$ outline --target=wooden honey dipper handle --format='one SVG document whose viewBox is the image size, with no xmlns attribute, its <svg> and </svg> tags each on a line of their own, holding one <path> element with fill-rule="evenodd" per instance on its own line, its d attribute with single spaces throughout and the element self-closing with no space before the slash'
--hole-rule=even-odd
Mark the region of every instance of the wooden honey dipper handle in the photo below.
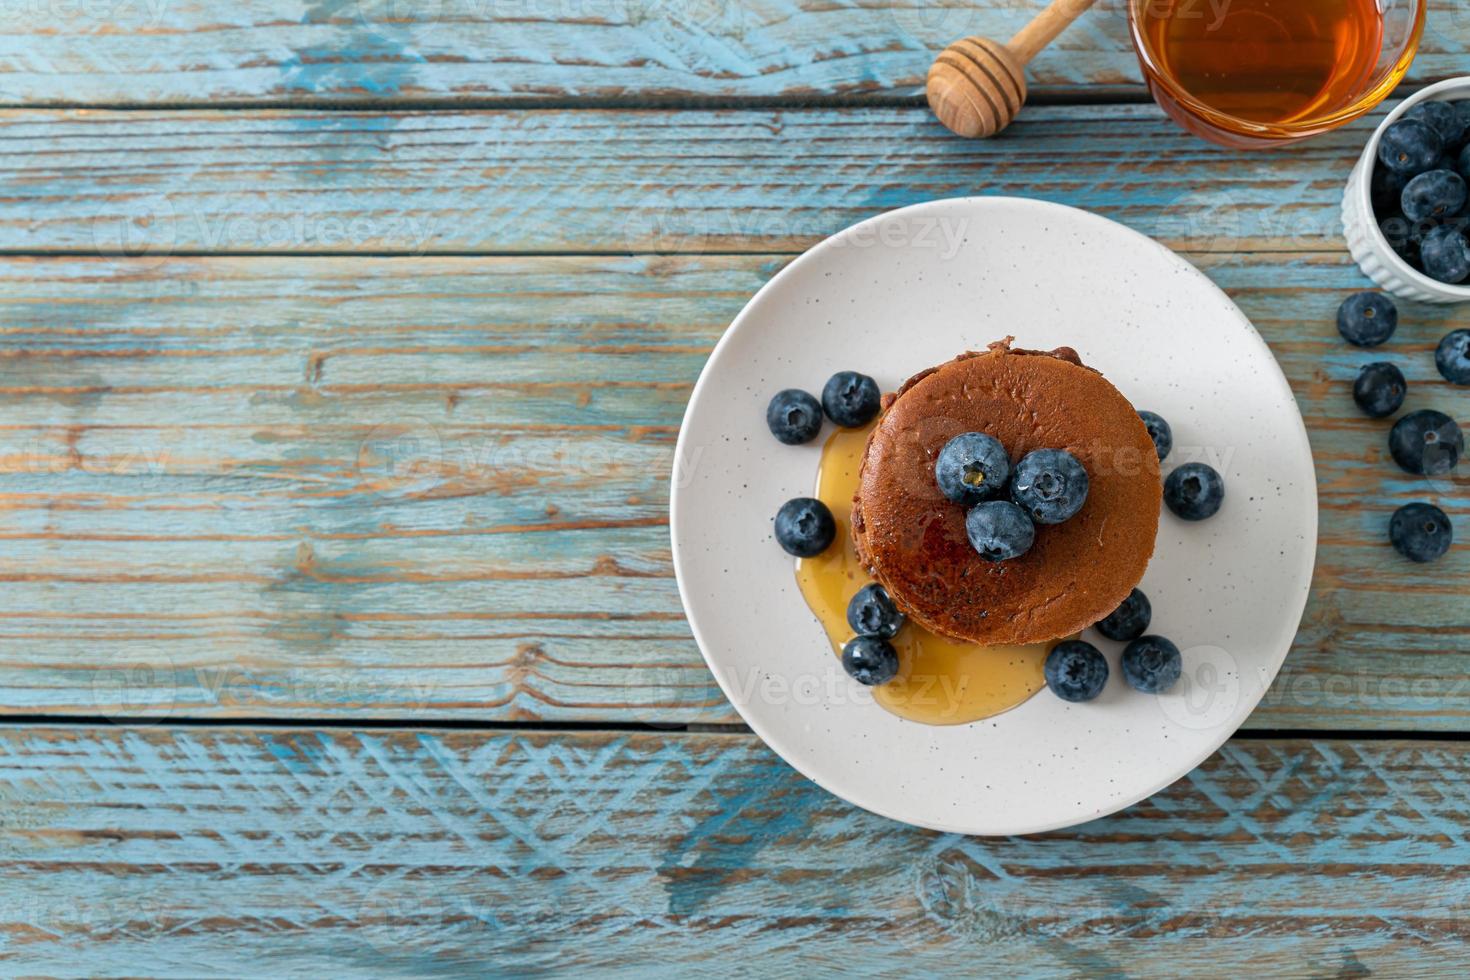
<svg viewBox="0 0 1470 980">
<path fill-rule="evenodd" d="M 991 137 L 1009 125 L 1027 98 L 1024 66 L 1093 4 L 1096 0 L 1055 0 L 1004 45 L 975 35 L 952 43 L 937 57 L 928 73 L 926 91 L 929 105 L 941 123 L 959 135 L 978 138 Z"/>
</svg>

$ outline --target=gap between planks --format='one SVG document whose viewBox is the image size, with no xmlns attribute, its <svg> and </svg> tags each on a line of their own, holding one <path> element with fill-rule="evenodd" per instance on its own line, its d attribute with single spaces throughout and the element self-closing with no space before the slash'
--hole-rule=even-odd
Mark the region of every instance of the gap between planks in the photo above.
<svg viewBox="0 0 1470 980">
<path fill-rule="evenodd" d="M 445 731 L 534 734 L 640 733 L 673 736 L 696 735 L 724 735 L 740 737 L 755 737 L 749 726 L 739 723 L 650 724 L 606 721 L 504 721 L 465 719 L 419 719 L 373 718 L 364 719 L 292 718 L 268 716 L 226 718 L 174 717 L 155 719 L 136 718 L 121 722 L 103 716 L 51 714 L 0 715 L 0 730 L 36 727 L 71 728 L 264 730 L 273 731 L 323 730 L 356 732 L 393 731 Z M 1334 741 L 1349 742 L 1394 741 L 1453 743 L 1470 742 L 1470 731 L 1376 730 L 1278 728 L 1241 728 L 1232 733 L 1228 740 L 1275 741 Z"/>
</svg>

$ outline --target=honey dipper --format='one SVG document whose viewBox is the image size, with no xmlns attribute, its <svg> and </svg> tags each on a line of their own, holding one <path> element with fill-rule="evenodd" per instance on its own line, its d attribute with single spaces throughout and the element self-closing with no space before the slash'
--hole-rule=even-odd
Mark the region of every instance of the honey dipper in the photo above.
<svg viewBox="0 0 1470 980">
<path fill-rule="evenodd" d="M 939 121 L 957 135 L 985 139 L 1003 130 L 1014 118 L 1028 97 L 1023 67 L 1095 2 L 1095 0 L 1055 0 L 1004 45 L 976 35 L 952 43 L 937 57 L 928 72 L 926 90 L 929 105 Z"/>
</svg>

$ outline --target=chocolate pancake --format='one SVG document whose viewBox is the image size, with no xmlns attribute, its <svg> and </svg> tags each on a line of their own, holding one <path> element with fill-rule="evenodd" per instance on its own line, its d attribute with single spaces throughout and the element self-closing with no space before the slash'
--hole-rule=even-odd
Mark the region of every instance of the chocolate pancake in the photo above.
<svg viewBox="0 0 1470 980">
<path fill-rule="evenodd" d="M 1149 434 L 1130 402 L 1098 372 L 1086 367 L 1069 347 L 1047 353 L 1011 349 L 1009 339 L 914 376 L 885 401 L 885 410 L 866 445 L 851 523 L 858 555 L 902 610 L 929 629 L 952 637 L 988 645 L 1038 643 L 1073 634 L 1110 614 L 1140 581 L 1154 549 L 1161 504 L 1160 468 Z M 1075 517 L 1059 525 L 1038 525 L 1034 547 L 1023 556 L 1005 562 L 987 562 L 970 546 L 965 529 L 966 508 L 942 496 L 933 477 L 937 454 L 953 436 L 970 431 L 989 433 L 1003 444 L 1014 463 L 1033 449 L 1053 448 L 1069 450 L 1087 469 L 1090 486 L 1087 502 Z"/>
</svg>

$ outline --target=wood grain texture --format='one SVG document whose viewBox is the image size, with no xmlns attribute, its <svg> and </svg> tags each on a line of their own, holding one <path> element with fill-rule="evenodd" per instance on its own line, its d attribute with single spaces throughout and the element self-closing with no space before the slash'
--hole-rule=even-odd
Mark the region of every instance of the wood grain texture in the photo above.
<svg viewBox="0 0 1470 980">
<path fill-rule="evenodd" d="M 899 977 L 924 969 L 943 975 L 1226 976 L 1249 970 L 1280 977 L 1455 975 L 1469 954 L 1470 850 L 1464 838 L 1470 758 L 1463 743 L 1235 741 L 1176 785 L 1125 812 L 1066 831 L 1024 838 L 972 839 L 911 829 L 858 811 L 795 774 L 750 735 L 590 734 L 67 729 L 0 730 L 0 885 L 0 968 L 10 975 L 290 976 L 328 968 L 333 976 L 641 975 L 677 956 L 719 975 Z"/>
<path fill-rule="evenodd" d="M 0 112 L 0 149 L 9 172 L 0 224 L 0 251 L 103 253 L 155 258 L 173 252 L 238 253 L 630 252 L 799 251 L 865 217 L 914 202 L 971 194 L 1019 194 L 1091 209 L 1193 251 L 1339 249 L 1341 191 L 1372 122 L 1368 119 L 1285 152 L 1249 154 L 1218 149 L 1189 136 L 1150 106 L 1033 107 L 999 139 L 973 142 L 952 137 L 923 107 L 711 112 L 507 111 L 423 114 L 296 111 L 226 112 Z"/>
<path fill-rule="evenodd" d="M 918 97 L 930 59 L 951 41 L 976 33 L 1004 41 L 1044 6 L 1043 0 L 571 0 L 238 0 L 227 5 L 198 0 L 100 0 L 46 4 L 12 3 L 0 10 L 0 99 L 11 104 L 56 105 L 275 103 L 308 99 L 344 105 L 401 100 L 453 103 L 471 100 L 746 99 L 840 96 L 858 98 Z M 1034 89 L 1053 99 L 1142 90 L 1137 63 L 1129 43 L 1124 0 L 1104 0 L 1030 66 Z M 1459 74 L 1470 35 L 1470 17 L 1459 0 L 1433 0 L 1422 49 L 1408 80 L 1419 83 Z M 1199 0 L 1202 15 L 1215 8 Z"/>
<path fill-rule="evenodd" d="M 0 262 L 0 545 L 7 602 L 0 618 L 0 682 L 4 711 L 113 715 L 463 718 L 684 723 L 737 721 L 690 640 L 671 573 L 666 512 L 675 436 L 691 386 L 725 324 L 786 259 L 784 255 L 610 257 L 9 259 Z M 1360 363 L 1385 356 L 1403 365 L 1415 403 L 1467 418 L 1467 394 L 1438 380 L 1431 349 L 1456 318 L 1453 310 L 1407 304 L 1392 349 L 1365 353 L 1345 346 L 1334 331 L 1336 305 L 1364 281 L 1341 254 L 1192 254 L 1258 325 L 1290 377 L 1313 439 L 1322 506 L 1317 581 L 1295 649 L 1252 726 L 1463 730 L 1470 722 L 1470 646 L 1464 593 L 1470 550 L 1458 549 L 1432 567 L 1403 562 L 1384 543 L 1389 514 L 1410 499 L 1436 499 L 1466 537 L 1467 477 L 1425 483 L 1398 472 L 1385 453 L 1386 425 L 1360 416 L 1347 391 Z"/>
</svg>

